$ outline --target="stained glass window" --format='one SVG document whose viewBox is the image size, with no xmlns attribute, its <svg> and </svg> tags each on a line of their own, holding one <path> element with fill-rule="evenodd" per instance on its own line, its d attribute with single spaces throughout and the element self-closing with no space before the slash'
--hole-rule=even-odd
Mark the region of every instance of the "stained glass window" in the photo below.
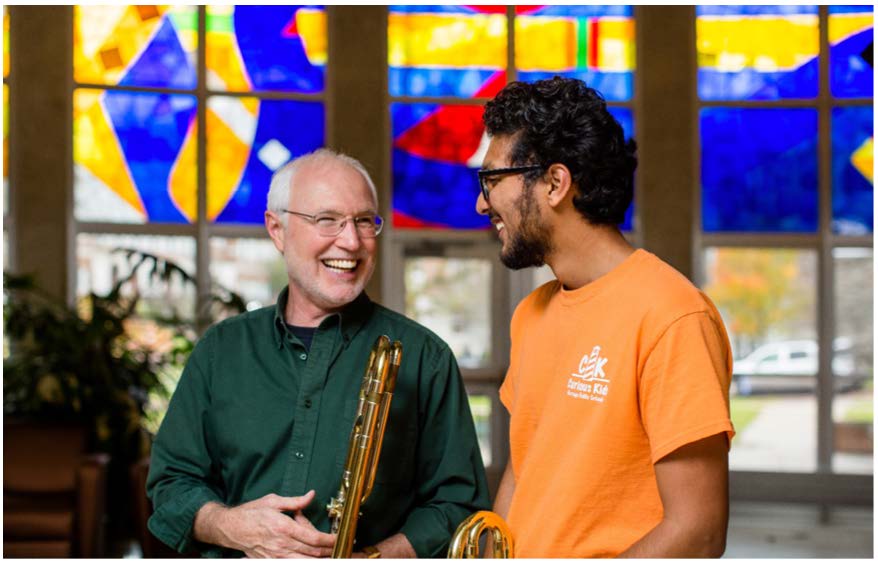
<svg viewBox="0 0 878 563">
<path fill-rule="evenodd" d="M 516 8 L 515 29 L 515 62 L 520 80 L 533 81 L 558 75 L 582 79 L 590 86 L 596 88 L 609 100 L 627 100 L 631 98 L 633 87 L 633 71 L 635 63 L 634 23 L 631 6 L 520 6 Z"/>
<path fill-rule="evenodd" d="M 195 28 L 197 10 L 196 6 L 171 6 L 98 5 L 100 6 L 74 6 L 74 78 L 78 83 L 194 89 L 196 82 L 195 54 L 197 47 L 197 34 Z"/>
<path fill-rule="evenodd" d="M 207 163 L 208 197 L 207 212 L 209 220 L 224 223 L 262 223 L 271 176 L 274 171 L 294 157 L 317 149 L 324 144 L 324 108 L 321 102 L 282 100 L 269 100 L 245 97 L 211 96 L 208 103 L 207 126 Z"/>
<path fill-rule="evenodd" d="M 705 100 L 768 100 L 790 98 L 812 98 L 818 94 L 818 63 L 819 43 L 817 6 L 698 6 L 696 24 L 698 68 L 698 89 L 700 97 Z"/>
<path fill-rule="evenodd" d="M 207 48 L 208 88 L 219 91 L 251 91 L 270 90 L 306 93 L 315 93 L 323 90 L 327 49 L 326 10 L 317 6 L 291 6 L 287 5 L 261 6 L 209 6 L 207 10 Z"/>
<path fill-rule="evenodd" d="M 196 168 L 195 151 L 196 129 L 196 102 L 194 96 L 151 93 L 78 89 L 74 95 L 75 217 L 82 221 L 107 221 L 128 223 L 153 222 L 194 222 L 196 209 Z"/>
<path fill-rule="evenodd" d="M 391 105 L 393 140 L 393 226 L 400 228 L 449 228 L 468 229 L 489 228 L 489 220 L 474 210 L 479 191 L 476 170 L 481 166 L 488 141 L 482 121 L 483 107 L 469 105 L 410 104 L 396 103 Z M 633 119 L 631 109 L 611 106 L 610 110 L 630 137 L 633 130 Z M 631 229 L 631 208 L 622 229 Z"/>
<path fill-rule="evenodd" d="M 255 97 L 206 97 L 207 175 L 207 220 L 220 223 L 262 223 L 269 178 L 274 170 L 292 158 L 323 146 L 325 134 L 323 103 L 310 95 L 323 92 L 327 48 L 326 11 L 320 6 L 213 6 L 206 8 L 206 79 L 209 90 L 243 92 L 268 90 L 286 92 L 291 98 L 304 94 L 306 99 L 259 99 Z M 164 222 L 193 224 L 198 218 L 197 173 L 196 97 L 174 94 L 80 89 L 74 97 L 75 215 L 79 221 L 126 223 Z M 128 6 L 76 6 L 75 10 L 74 74 L 79 83 L 137 87 L 188 89 L 195 88 L 198 26 L 198 7 Z"/>
<path fill-rule="evenodd" d="M 703 229 L 708 232 L 816 232 L 818 216 L 817 181 L 817 111 L 809 109 L 770 109 L 704 108 L 700 120 L 702 156 L 701 164 Z"/>
<path fill-rule="evenodd" d="M 874 56 L 873 43 L 874 39 L 873 8 L 869 6 L 829 6 L 830 75 L 832 95 L 838 97 L 872 97 L 874 90 Z"/>
<path fill-rule="evenodd" d="M 392 96 L 419 96 L 492 97 L 495 83 L 505 84 L 505 72 L 507 64 L 507 27 L 505 6 L 415 6 L 395 5 L 389 7 L 387 33 L 388 37 L 389 90 Z"/>
<path fill-rule="evenodd" d="M 873 230 L 874 166 L 874 149 L 873 145 L 874 125 L 874 114 L 872 106 L 853 106 L 833 109 L 832 117 L 833 231 L 839 234 L 848 235 L 870 234 Z"/>
</svg>

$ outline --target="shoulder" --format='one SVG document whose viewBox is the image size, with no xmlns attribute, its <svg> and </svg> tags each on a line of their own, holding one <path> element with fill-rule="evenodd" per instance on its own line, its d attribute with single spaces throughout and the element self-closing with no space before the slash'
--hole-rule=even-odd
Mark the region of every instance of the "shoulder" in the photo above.
<svg viewBox="0 0 878 563">
<path fill-rule="evenodd" d="M 200 346 L 214 345 L 227 342 L 239 342 L 244 335 L 263 332 L 270 334 L 273 327 L 276 307 L 273 305 L 246 312 L 222 320 L 210 326 L 200 338 L 196 349 Z"/>
<path fill-rule="evenodd" d="M 631 289 L 631 298 L 643 308 L 645 315 L 654 319 L 669 322 L 681 317 L 696 313 L 705 313 L 709 316 L 718 315 L 710 299 L 683 274 L 653 254 L 643 251 L 643 255 L 638 264 L 638 270 L 635 276 L 636 280 Z"/>
</svg>

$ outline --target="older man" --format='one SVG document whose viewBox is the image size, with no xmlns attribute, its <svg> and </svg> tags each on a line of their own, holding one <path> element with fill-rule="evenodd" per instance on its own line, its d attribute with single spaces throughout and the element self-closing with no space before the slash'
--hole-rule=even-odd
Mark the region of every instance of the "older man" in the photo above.
<svg viewBox="0 0 878 563">
<path fill-rule="evenodd" d="M 507 85 L 486 107 L 484 119 L 491 140 L 479 175 L 482 189 L 476 210 L 490 216 L 502 244 L 500 259 L 512 269 L 549 264 L 557 279 L 538 288 L 519 304 L 511 322 L 511 360 L 499 395 L 510 413 L 510 460 L 495 501 L 495 510 L 508 519 L 515 541 L 516 555 L 524 557 L 713 557 L 723 553 L 728 515 L 728 448 L 734 432 L 729 418 L 730 348 L 720 315 L 709 299 L 678 272 L 645 250 L 632 248 L 618 229 L 632 200 L 635 151 L 599 93 L 575 79 L 556 79 Z"/>
<path fill-rule="evenodd" d="M 372 557 L 436 556 L 442 554 L 456 525 L 470 513 L 489 505 L 485 478 L 470 411 L 455 359 L 447 345 L 424 327 L 369 300 L 363 290 L 375 267 L 376 239 L 382 228 L 374 185 L 365 169 L 354 159 L 324 149 L 297 159 L 278 171 L 272 180 L 264 222 L 271 238 L 286 262 L 289 284 L 275 305 L 225 320 L 206 331 L 187 364 L 155 442 L 147 488 L 156 510 L 148 525 L 158 538 L 181 552 L 194 548 L 209 555 L 244 555 L 252 557 L 328 556 L 334 543 L 325 506 L 338 489 L 365 364 L 376 337 L 383 334 L 402 342 L 404 350 L 374 490 L 362 509 L 355 548 Z"/>
</svg>

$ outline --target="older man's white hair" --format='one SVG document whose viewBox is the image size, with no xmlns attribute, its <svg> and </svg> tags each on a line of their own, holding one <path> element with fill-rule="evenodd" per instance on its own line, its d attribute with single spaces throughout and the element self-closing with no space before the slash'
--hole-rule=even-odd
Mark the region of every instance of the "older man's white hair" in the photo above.
<svg viewBox="0 0 878 563">
<path fill-rule="evenodd" d="M 288 207 L 290 200 L 290 192 L 295 176 L 303 165 L 334 162 L 342 163 L 356 170 L 362 175 L 370 189 L 377 205 L 377 190 L 368 172 L 361 162 L 354 158 L 327 148 L 322 148 L 298 157 L 281 167 L 273 174 L 267 199 L 267 209 L 278 214 L 285 228 L 287 224 L 287 215 L 282 211 Z"/>
</svg>

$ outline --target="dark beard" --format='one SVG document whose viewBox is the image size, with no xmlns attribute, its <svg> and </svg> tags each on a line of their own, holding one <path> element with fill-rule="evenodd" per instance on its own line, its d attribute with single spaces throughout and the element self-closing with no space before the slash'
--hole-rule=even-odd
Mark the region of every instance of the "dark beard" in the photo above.
<svg viewBox="0 0 878 563">
<path fill-rule="evenodd" d="M 531 267 L 539 267 L 545 265 L 545 260 L 551 249 L 550 234 L 547 228 L 540 221 L 533 196 L 530 189 L 526 188 L 516 202 L 519 212 L 520 219 L 517 231 L 514 235 L 507 230 L 509 237 L 507 250 L 500 253 L 501 262 L 508 268 L 515 270 Z"/>
</svg>

